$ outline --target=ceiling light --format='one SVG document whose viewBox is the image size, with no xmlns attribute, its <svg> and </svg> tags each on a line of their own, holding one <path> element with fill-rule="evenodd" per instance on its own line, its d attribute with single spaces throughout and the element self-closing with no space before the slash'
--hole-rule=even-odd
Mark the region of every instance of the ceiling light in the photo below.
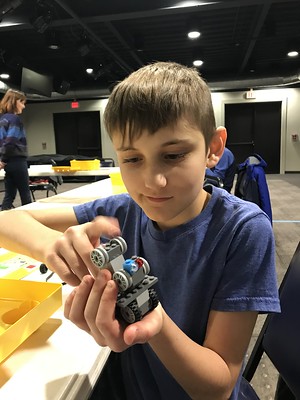
<svg viewBox="0 0 300 400">
<path fill-rule="evenodd" d="M 201 25 L 199 18 L 191 17 L 193 18 L 189 18 L 186 25 L 187 27 L 187 36 L 191 39 L 196 39 L 200 37 L 201 33 L 199 29 L 199 28 Z"/>
<path fill-rule="evenodd" d="M 0 90 L 8 91 L 6 90 L 8 90 L 8 86 L 5 84 L 7 83 L 5 83 L 0 80 Z"/>
<path fill-rule="evenodd" d="M 9 79 L 10 77 L 10 75 L 6 73 L 1 73 L 0 76 L 1 79 Z"/>
<path fill-rule="evenodd" d="M 193 65 L 196 67 L 199 67 L 203 65 L 203 61 L 199 59 L 193 61 Z"/>
<path fill-rule="evenodd" d="M 289 51 L 287 54 L 289 57 L 297 57 L 299 55 L 298 51 L 294 50 Z"/>
<path fill-rule="evenodd" d="M 290 57 L 297 57 L 299 54 L 300 43 L 299 39 L 293 39 L 288 42 L 286 47 L 287 51 L 287 56 Z"/>
<path fill-rule="evenodd" d="M 195 30 L 193 31 L 189 31 L 188 33 L 188 37 L 191 39 L 195 39 L 200 37 L 201 33 L 199 31 Z"/>
<path fill-rule="evenodd" d="M 210 1 L 208 2 L 199 0 L 189 1 L 185 1 L 187 0 L 179 2 L 176 5 L 167 7 L 163 7 L 162 9 L 174 9 L 181 8 L 196 7 L 208 5 L 215 4 L 219 2 L 219 1 L 212 2 Z"/>
<path fill-rule="evenodd" d="M 92 69 L 94 68 L 86 68 L 86 72 L 89 74 L 92 74 L 94 70 Z"/>
<path fill-rule="evenodd" d="M 193 66 L 198 67 L 199 67 L 203 65 L 204 53 L 202 48 L 197 46 L 198 47 L 193 48 L 192 50 L 192 54 L 191 58 L 193 61 Z"/>
<path fill-rule="evenodd" d="M 52 31 L 53 32 L 49 32 L 46 36 L 46 40 L 48 48 L 52 50 L 56 50 L 60 48 L 61 47 L 61 43 L 59 35 L 56 32 Z"/>
</svg>

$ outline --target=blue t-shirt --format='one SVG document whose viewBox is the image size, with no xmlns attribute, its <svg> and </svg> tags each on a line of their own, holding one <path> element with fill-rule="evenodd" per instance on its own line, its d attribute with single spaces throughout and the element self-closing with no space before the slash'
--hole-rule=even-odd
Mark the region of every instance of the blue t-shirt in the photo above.
<svg viewBox="0 0 300 400">
<path fill-rule="evenodd" d="M 98 215 L 114 216 L 118 218 L 123 236 L 127 243 L 128 249 L 124 256 L 130 258 L 133 254 L 143 257 L 149 262 L 151 269 L 150 274 L 158 277 L 158 282 L 154 287 L 164 309 L 173 321 L 193 340 L 201 345 L 204 340 L 207 323 L 210 310 L 276 312 L 280 311 L 275 268 L 274 241 L 271 224 L 265 213 L 256 204 L 246 202 L 216 187 L 207 187 L 212 191 L 212 195 L 206 207 L 196 218 L 178 227 L 165 231 L 160 231 L 128 194 L 117 195 L 73 207 L 79 223 L 91 221 Z M 122 368 L 126 385 L 127 398 L 131 400 L 167 400 L 171 399 L 186 400 L 190 398 L 166 369 L 148 344 L 133 346 L 122 353 Z M 239 380 L 230 400 L 237 399 Z"/>
</svg>

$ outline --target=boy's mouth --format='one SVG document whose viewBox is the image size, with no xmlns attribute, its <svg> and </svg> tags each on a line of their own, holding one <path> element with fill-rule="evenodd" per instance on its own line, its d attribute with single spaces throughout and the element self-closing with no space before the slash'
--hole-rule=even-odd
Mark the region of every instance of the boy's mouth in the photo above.
<svg viewBox="0 0 300 400">
<path fill-rule="evenodd" d="M 171 199 L 172 198 L 171 196 L 165 197 L 160 197 L 144 196 L 151 202 L 160 203 L 165 202 Z"/>
</svg>

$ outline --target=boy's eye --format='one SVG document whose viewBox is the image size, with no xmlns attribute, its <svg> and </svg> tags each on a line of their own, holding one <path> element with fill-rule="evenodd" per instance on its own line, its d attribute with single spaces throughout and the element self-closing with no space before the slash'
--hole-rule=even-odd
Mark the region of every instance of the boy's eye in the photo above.
<svg viewBox="0 0 300 400">
<path fill-rule="evenodd" d="M 184 153 L 179 153 L 175 154 L 169 154 L 165 155 L 165 158 L 169 160 L 174 160 L 174 161 L 184 158 L 186 154 Z"/>
<path fill-rule="evenodd" d="M 123 159 L 123 163 L 135 163 L 141 160 L 140 159 L 139 157 L 132 157 L 130 158 L 125 158 Z"/>
<path fill-rule="evenodd" d="M 170 162 L 174 161 L 174 162 L 183 160 L 185 158 L 186 154 L 187 153 L 170 153 L 166 154 L 163 154 L 162 157 L 165 161 L 170 161 Z M 132 156 L 134 157 L 129 157 L 123 158 L 123 163 L 137 163 L 141 161 L 142 161 L 143 158 L 140 156 Z"/>
</svg>

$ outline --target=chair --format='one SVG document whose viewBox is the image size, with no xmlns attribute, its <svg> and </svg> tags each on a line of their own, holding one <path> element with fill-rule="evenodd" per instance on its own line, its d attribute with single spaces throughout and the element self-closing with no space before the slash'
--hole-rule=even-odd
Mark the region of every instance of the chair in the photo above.
<svg viewBox="0 0 300 400">
<path fill-rule="evenodd" d="M 34 202 L 35 201 L 36 201 L 34 192 L 38 190 L 45 191 L 46 191 L 46 195 L 48 198 L 51 191 L 56 195 L 57 193 L 57 187 L 63 183 L 63 178 L 60 176 L 55 176 L 51 177 L 47 176 L 47 177 L 32 178 L 29 183 L 29 188 Z M 50 161 L 52 165 L 52 166 L 56 166 L 57 164 L 55 160 L 51 158 Z"/>
<path fill-rule="evenodd" d="M 245 200 L 256 203 L 269 217 L 272 223 L 272 210 L 269 191 L 266 178 L 265 171 L 267 164 L 260 155 L 256 154 L 252 154 L 242 163 L 237 166 L 237 179 L 234 192 L 235 196 L 236 196 Z"/>
<path fill-rule="evenodd" d="M 224 186 L 222 179 L 216 176 L 209 175 L 205 175 L 204 184 L 204 188 L 207 185 L 212 185 L 218 187 L 223 188 Z"/>
<path fill-rule="evenodd" d="M 57 192 L 57 189 L 58 185 L 62 184 L 63 180 L 61 176 L 52 176 L 54 177 L 33 178 L 29 183 L 29 188 L 34 202 L 35 201 L 36 201 L 35 195 L 35 191 L 39 190 L 42 191 L 46 191 L 46 196 L 49 197 L 50 192 L 53 192 L 56 196 Z"/>
<path fill-rule="evenodd" d="M 100 163 L 101 167 L 115 167 L 115 162 L 113 158 L 100 158 Z"/>
<path fill-rule="evenodd" d="M 263 353 L 266 353 L 278 372 L 279 376 L 275 399 L 279 400 L 296 399 L 300 399 L 300 311 L 299 307 L 300 301 L 300 241 L 279 288 L 279 293 L 281 305 L 281 313 L 268 315 L 262 328 L 252 352 L 243 372 L 240 399 L 250 400 L 259 399 L 250 384 L 251 380 L 256 370 Z M 280 392 L 286 393 L 281 395 Z"/>
</svg>

